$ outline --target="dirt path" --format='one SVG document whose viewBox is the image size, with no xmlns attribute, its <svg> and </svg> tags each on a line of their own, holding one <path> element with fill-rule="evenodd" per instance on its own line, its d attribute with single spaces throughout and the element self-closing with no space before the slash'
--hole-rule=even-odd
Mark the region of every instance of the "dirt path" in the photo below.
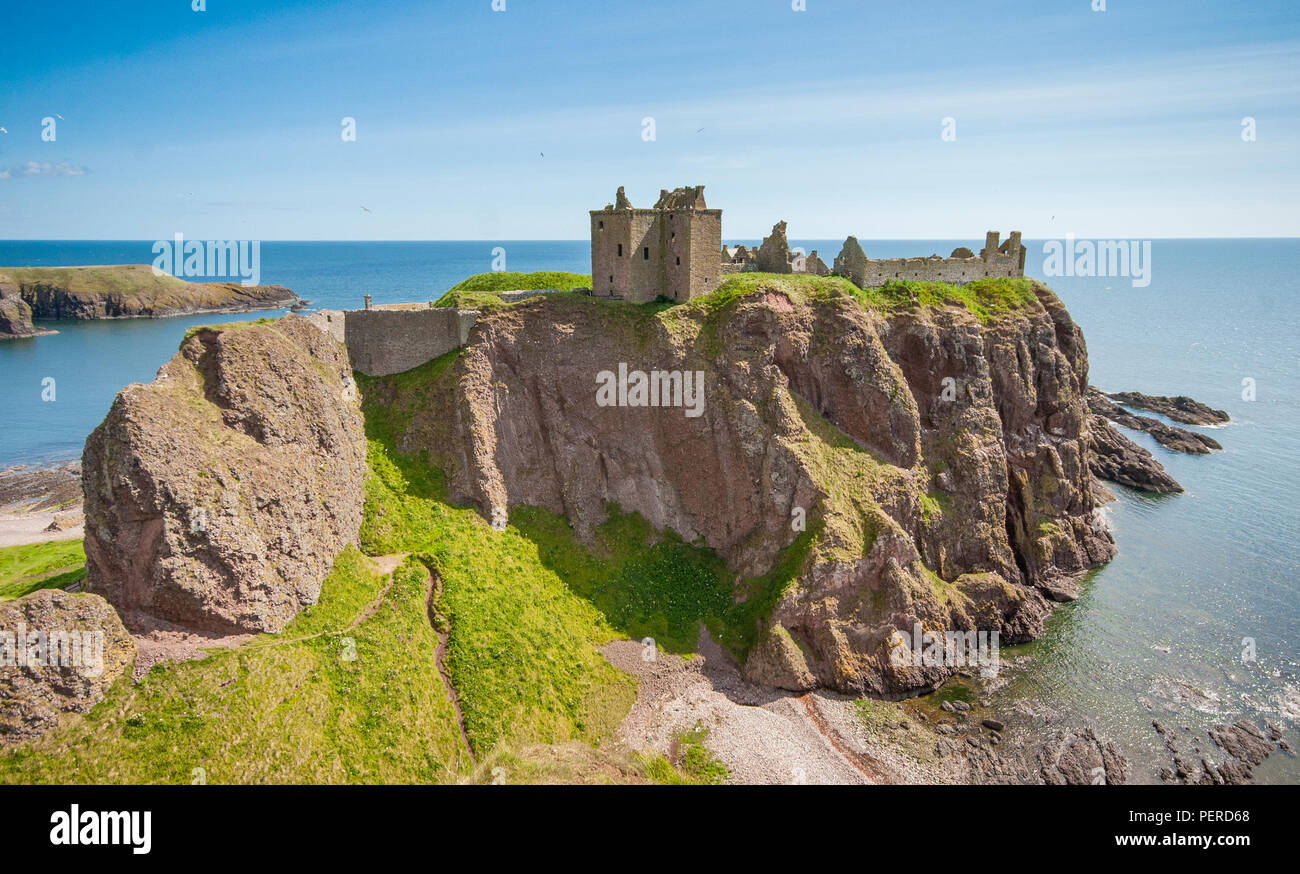
<svg viewBox="0 0 1300 874">
<path fill-rule="evenodd" d="M 472 763 L 477 763 L 468 735 L 459 696 L 452 679 L 447 663 L 447 653 L 449 641 L 449 632 L 440 629 L 436 604 L 441 593 L 441 577 L 428 570 L 428 585 L 426 599 L 426 605 L 428 620 L 438 639 L 438 643 L 435 652 L 435 660 L 447 697 L 455 712 L 461 738 Z"/>
<path fill-rule="evenodd" d="M 666 755 L 681 732 L 702 728 L 709 730 L 704 744 L 729 768 L 731 782 L 769 784 L 863 784 L 931 781 L 913 764 L 882 749 L 853 716 L 853 701 L 815 692 L 803 695 L 753 686 L 745 681 L 732 657 L 702 631 L 696 654 L 686 658 L 659 652 L 636 641 L 618 641 L 602 649 L 611 664 L 638 677 L 638 699 L 620 727 L 620 740 L 629 750 L 656 750 Z"/>
</svg>

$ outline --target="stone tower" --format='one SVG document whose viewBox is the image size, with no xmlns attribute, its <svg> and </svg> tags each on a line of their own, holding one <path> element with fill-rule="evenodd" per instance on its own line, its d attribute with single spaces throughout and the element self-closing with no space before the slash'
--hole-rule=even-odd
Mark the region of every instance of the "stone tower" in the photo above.
<svg viewBox="0 0 1300 874">
<path fill-rule="evenodd" d="M 653 209 L 634 208 L 620 186 L 614 203 L 591 213 L 592 295 L 619 298 L 640 303 L 662 297 L 681 302 L 707 293 L 718 286 L 721 267 L 721 210 L 706 208 L 702 186 L 688 186 L 671 191 L 663 190 Z"/>
</svg>

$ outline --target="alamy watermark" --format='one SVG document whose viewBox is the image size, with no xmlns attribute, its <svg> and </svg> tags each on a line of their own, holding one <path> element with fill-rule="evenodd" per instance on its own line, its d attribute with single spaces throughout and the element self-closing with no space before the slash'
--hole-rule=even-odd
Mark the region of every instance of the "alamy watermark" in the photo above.
<svg viewBox="0 0 1300 874">
<path fill-rule="evenodd" d="M 890 663 L 896 667 L 979 667 L 984 675 L 995 676 L 1000 666 L 999 649 L 999 631 L 967 631 L 951 630 L 927 631 L 917 622 L 911 635 L 896 629 L 890 639 Z"/>
<path fill-rule="evenodd" d="M 186 241 L 182 233 L 175 233 L 173 240 L 159 240 L 153 244 L 152 251 L 155 256 L 151 268 L 155 276 L 169 275 L 179 278 L 232 279 L 237 277 L 245 287 L 260 285 L 260 241 L 236 240 Z"/>
<path fill-rule="evenodd" d="M 694 418 L 701 416 L 704 411 L 704 371 L 653 371 L 629 370 L 626 362 L 620 362 L 617 371 L 603 370 L 596 375 L 596 404 L 602 407 L 685 407 L 685 417 Z"/>
<path fill-rule="evenodd" d="M 102 630 L 56 630 L 47 632 L 40 629 L 28 629 L 25 623 L 20 622 L 14 630 L 0 628 L 0 667 L 64 667 L 79 668 L 88 677 L 99 677 L 103 671 L 104 634 Z"/>
<path fill-rule="evenodd" d="M 1072 234 L 1067 234 L 1064 241 L 1050 240 L 1043 243 L 1043 274 L 1048 277 L 1132 277 L 1132 287 L 1148 287 L 1151 281 L 1152 245 L 1151 240 L 1076 240 Z"/>
</svg>

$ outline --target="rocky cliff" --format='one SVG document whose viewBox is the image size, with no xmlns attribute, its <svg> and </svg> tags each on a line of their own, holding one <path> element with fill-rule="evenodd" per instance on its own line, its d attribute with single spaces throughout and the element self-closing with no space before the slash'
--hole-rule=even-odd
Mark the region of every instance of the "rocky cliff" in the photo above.
<svg viewBox="0 0 1300 874">
<path fill-rule="evenodd" d="M 218 283 L 192 283 L 167 275 L 156 275 L 148 265 L 120 265 L 114 266 L 28 268 L 0 268 L 0 289 L 7 288 L 30 309 L 30 318 L 53 320 L 64 319 L 74 320 L 172 316 L 193 313 L 241 312 L 289 307 L 298 301 L 297 294 L 279 285 L 244 286 L 236 282 Z M 0 290 L 0 297 L 7 300 L 11 295 Z M 0 303 L 0 319 L 4 307 Z"/>
<path fill-rule="evenodd" d="M 32 322 L 32 308 L 21 296 L 17 284 L 0 275 L 0 340 L 39 336 L 55 332 L 36 328 Z"/>
<path fill-rule="evenodd" d="M 698 302 L 660 310 L 554 295 L 494 311 L 481 318 L 452 365 L 430 369 L 428 379 L 390 378 L 375 382 L 366 401 L 399 412 L 398 449 L 427 457 L 446 472 L 453 497 L 474 503 L 490 518 L 517 504 L 539 506 L 567 516 L 584 537 L 615 504 L 716 550 L 736 572 L 736 599 L 770 597 L 756 645 L 742 655 L 750 679 L 795 690 L 818 686 L 888 695 L 934 687 L 958 668 L 890 659 L 902 631 L 998 631 L 1004 644 L 1040 634 L 1052 599 L 1070 598 L 1078 574 L 1111 558 L 1114 543 L 1096 518 L 1088 451 L 1087 354 L 1081 333 L 1050 289 L 1023 279 L 969 285 L 966 300 L 909 301 L 905 286 L 887 296 L 858 292 L 841 280 L 748 278 Z M 625 405 L 598 402 L 602 372 L 615 373 L 625 369 L 703 375 L 703 410 L 687 416 L 687 406 L 637 406 L 640 396 L 628 391 Z M 779 559 L 799 561 L 796 583 L 776 593 L 760 592 L 757 583 Z"/>
<path fill-rule="evenodd" d="M 316 602 L 323 578 L 340 548 L 357 542 L 365 467 L 365 439 L 346 349 L 300 317 L 288 316 L 271 325 L 250 324 L 197 329 L 149 385 L 134 384 L 120 392 L 104 422 L 88 438 L 83 456 L 86 526 L 87 588 L 108 598 L 132 629 L 150 628 L 161 622 L 214 631 L 278 631 L 304 606 Z"/>
</svg>

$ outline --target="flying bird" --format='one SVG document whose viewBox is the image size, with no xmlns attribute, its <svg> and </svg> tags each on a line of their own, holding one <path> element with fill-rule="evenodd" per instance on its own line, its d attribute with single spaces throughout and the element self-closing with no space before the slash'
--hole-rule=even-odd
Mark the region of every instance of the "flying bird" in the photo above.
<svg viewBox="0 0 1300 874">
<path fill-rule="evenodd" d="M 703 128 L 697 129 L 697 133 L 703 132 L 705 128 L 701 127 Z"/>
<path fill-rule="evenodd" d="M 61 116 L 61 114 L 56 113 L 56 118 L 60 120 L 63 120 L 63 116 Z"/>
<path fill-rule="evenodd" d="M 4 127 L 0 127 L 0 133 L 8 134 L 7 133 L 9 132 Z"/>
<path fill-rule="evenodd" d="M 361 206 L 361 209 L 367 213 L 372 213 L 372 211 L 364 206 Z"/>
</svg>

